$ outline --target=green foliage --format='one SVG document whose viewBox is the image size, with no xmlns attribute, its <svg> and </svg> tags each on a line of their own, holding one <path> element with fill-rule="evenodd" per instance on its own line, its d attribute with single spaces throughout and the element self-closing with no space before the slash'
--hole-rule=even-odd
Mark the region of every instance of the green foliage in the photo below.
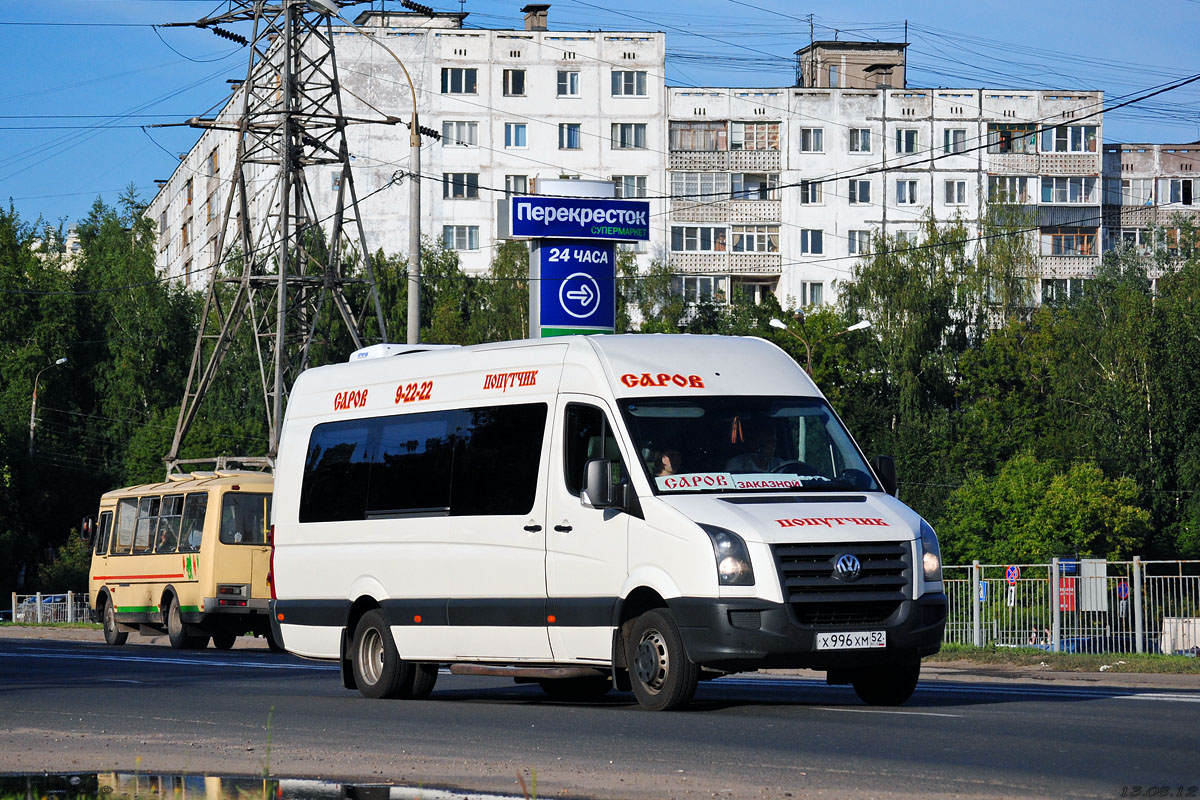
<svg viewBox="0 0 1200 800">
<path fill-rule="evenodd" d="M 56 592 L 64 592 L 71 591 L 85 594 L 88 590 L 88 577 L 90 565 L 91 551 L 89 544 L 79 537 L 73 528 L 69 533 L 66 541 L 56 549 L 54 559 L 50 563 L 41 565 L 38 570 L 39 582 L 41 586 Z"/>
</svg>

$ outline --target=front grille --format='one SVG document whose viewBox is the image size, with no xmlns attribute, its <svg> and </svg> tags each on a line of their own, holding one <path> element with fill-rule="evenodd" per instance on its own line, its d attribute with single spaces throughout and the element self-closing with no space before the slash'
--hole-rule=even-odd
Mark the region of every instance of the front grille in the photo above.
<svg viewBox="0 0 1200 800">
<path fill-rule="evenodd" d="M 782 544 L 773 546 L 786 602 L 799 624 L 819 627 L 879 624 L 890 618 L 910 595 L 909 588 L 912 576 L 910 544 L 905 542 Z M 862 565 L 858 580 L 848 581 L 836 576 L 833 565 L 844 554 L 856 555 Z"/>
</svg>

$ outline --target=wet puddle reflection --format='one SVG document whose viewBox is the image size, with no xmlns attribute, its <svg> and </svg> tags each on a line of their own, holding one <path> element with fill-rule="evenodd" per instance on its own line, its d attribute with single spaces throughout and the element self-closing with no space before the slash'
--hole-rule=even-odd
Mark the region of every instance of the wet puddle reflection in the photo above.
<svg viewBox="0 0 1200 800">
<path fill-rule="evenodd" d="M 102 773 L 43 774 L 0 774 L 0 800 L 521 800 L 522 795 L 468 793 L 455 790 L 383 784 L 346 784 L 318 780 L 106 772 Z"/>
</svg>

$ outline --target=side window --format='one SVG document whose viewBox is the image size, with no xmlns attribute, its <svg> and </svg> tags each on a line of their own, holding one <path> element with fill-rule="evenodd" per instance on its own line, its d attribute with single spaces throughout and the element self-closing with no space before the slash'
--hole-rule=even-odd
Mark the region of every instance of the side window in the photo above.
<svg viewBox="0 0 1200 800">
<path fill-rule="evenodd" d="M 613 461 L 617 469 L 616 479 L 622 479 L 625 471 L 612 428 L 604 411 L 597 407 L 580 404 L 569 404 L 564 415 L 564 473 L 567 489 L 575 496 L 580 494 L 586 462 L 596 458 L 607 458 Z"/>
<path fill-rule="evenodd" d="M 139 502 L 136 528 L 133 546 L 133 554 L 143 554 L 152 552 L 158 521 L 161 497 L 142 497 Z"/>
<path fill-rule="evenodd" d="M 113 511 L 101 513 L 98 523 L 94 553 L 97 555 L 105 555 L 108 549 L 109 537 L 112 526 Z"/>
<path fill-rule="evenodd" d="M 178 547 L 184 497 L 183 495 L 170 495 L 162 498 L 160 513 L 160 518 L 155 546 L 155 553 L 175 553 Z"/>
<path fill-rule="evenodd" d="M 299 510 L 299 521 L 303 523 L 345 520 L 360 520 L 365 518 L 366 500 L 371 452 L 369 437 L 370 431 L 367 420 L 353 420 L 319 425 L 313 430 L 307 456 Z"/>
<path fill-rule="evenodd" d="M 450 482 L 456 424 L 454 412 L 435 412 L 397 416 L 383 419 L 378 425 L 379 453 L 371 466 L 367 507 L 369 515 L 385 515 L 401 513 L 424 513 L 447 514 L 450 508 Z"/>
<path fill-rule="evenodd" d="M 224 544 L 238 544 L 267 545 L 271 496 L 267 494 L 235 493 L 231 492 L 224 495 L 222 502 L 222 511 L 219 541 Z"/>
<path fill-rule="evenodd" d="M 466 412 L 455 443 L 452 482 L 451 516 L 487 514 L 529 514 L 535 501 L 548 406 L 540 403 L 477 408 Z"/>
<path fill-rule="evenodd" d="M 137 520 L 137 500 L 133 498 L 126 498 L 119 501 L 117 509 L 116 539 L 111 552 L 115 554 L 129 554 L 132 548 Z"/>
<path fill-rule="evenodd" d="M 183 513 L 180 531 L 179 552 L 195 552 L 200 549 L 204 528 L 208 496 L 206 492 L 187 494 L 183 507 Z"/>
</svg>

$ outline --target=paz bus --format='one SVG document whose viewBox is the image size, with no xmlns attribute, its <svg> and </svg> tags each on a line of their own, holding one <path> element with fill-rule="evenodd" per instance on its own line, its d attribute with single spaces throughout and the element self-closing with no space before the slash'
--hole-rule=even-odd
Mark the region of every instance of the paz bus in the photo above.
<svg viewBox="0 0 1200 800">
<path fill-rule="evenodd" d="M 112 490 L 101 497 L 97 519 L 84 522 L 84 537 L 94 543 L 89 579 L 89 604 L 93 621 L 102 622 L 107 644 L 123 645 L 131 632 L 154 636 L 166 632 L 173 648 L 202 649 L 211 641 L 219 649 L 230 649 L 239 635 L 262 635 L 273 649 L 277 649 L 268 621 L 270 549 L 268 544 L 273 476 L 259 472 L 221 471 L 172 475 L 164 482 Z"/>
</svg>

